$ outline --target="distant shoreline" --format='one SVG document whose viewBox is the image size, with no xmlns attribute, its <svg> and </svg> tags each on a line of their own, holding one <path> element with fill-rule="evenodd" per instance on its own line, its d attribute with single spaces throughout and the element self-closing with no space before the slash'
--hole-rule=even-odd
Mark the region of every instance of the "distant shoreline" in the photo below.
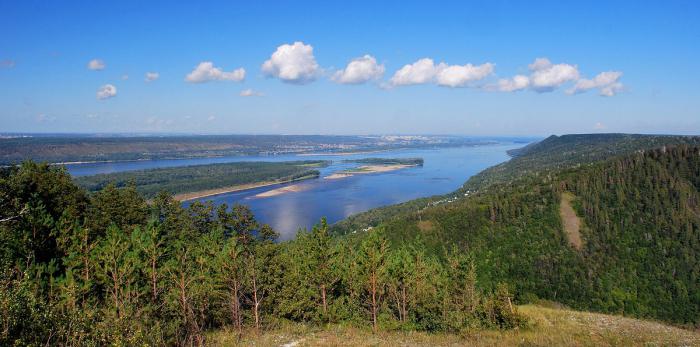
<svg viewBox="0 0 700 347">
<path fill-rule="evenodd" d="M 318 152 L 300 153 L 296 155 L 298 156 L 346 156 L 364 154 L 370 154 L 390 151 L 393 149 L 383 149 L 379 150 L 362 151 L 348 152 Z"/>
<path fill-rule="evenodd" d="M 173 196 L 174 199 L 183 202 L 223 194 L 248 190 L 258 188 L 271 186 L 288 183 L 296 182 L 314 178 L 318 178 L 315 174 L 294 179 L 278 181 L 266 181 L 254 183 L 243 184 L 213 189 L 177 194 Z"/>
</svg>

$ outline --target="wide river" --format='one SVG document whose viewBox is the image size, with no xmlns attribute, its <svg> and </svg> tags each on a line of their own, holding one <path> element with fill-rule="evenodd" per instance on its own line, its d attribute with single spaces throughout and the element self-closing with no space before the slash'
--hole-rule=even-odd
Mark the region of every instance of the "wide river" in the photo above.
<svg viewBox="0 0 700 347">
<path fill-rule="evenodd" d="M 309 228 L 325 216 L 329 223 L 334 223 L 351 215 L 381 206 L 399 203 L 413 199 L 452 192 L 461 186 L 468 178 L 486 168 L 508 160 L 507 150 L 524 146 L 522 142 L 503 141 L 497 144 L 473 146 L 427 149 L 408 149 L 349 155 L 312 155 L 245 156 L 172 160 L 161 160 L 67 165 L 69 172 L 76 176 L 164 167 L 243 161 L 333 160 L 331 166 L 320 169 L 322 178 L 293 183 L 299 191 L 264 197 L 255 197 L 260 193 L 291 184 L 264 187 L 209 197 L 203 200 L 211 200 L 216 204 L 226 203 L 230 205 L 237 203 L 248 205 L 260 222 L 269 224 L 280 233 L 282 240 L 292 238 L 299 228 Z M 344 159 L 357 159 L 366 157 L 389 158 L 404 158 L 419 157 L 424 159 L 424 165 L 385 173 L 362 174 L 339 179 L 324 179 L 327 175 L 359 165 L 355 163 L 343 163 Z"/>
</svg>

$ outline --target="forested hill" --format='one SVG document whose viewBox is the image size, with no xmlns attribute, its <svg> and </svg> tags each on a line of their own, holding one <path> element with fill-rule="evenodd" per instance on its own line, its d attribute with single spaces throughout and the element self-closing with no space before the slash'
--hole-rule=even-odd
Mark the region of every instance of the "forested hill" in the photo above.
<svg viewBox="0 0 700 347">
<path fill-rule="evenodd" d="M 542 141 L 530 144 L 522 148 L 508 151 L 513 158 L 506 162 L 487 169 L 469 179 L 465 185 L 465 189 L 478 189 L 493 183 L 504 182 L 530 174 L 538 174 L 549 171 L 591 163 L 638 151 L 683 144 L 692 145 L 700 145 L 700 137 L 696 136 L 621 134 L 574 134 L 558 136 L 553 135 Z"/>
<path fill-rule="evenodd" d="M 508 161 L 489 168 L 472 177 L 456 192 L 447 195 L 413 200 L 400 204 L 382 207 L 352 216 L 332 226 L 333 232 L 339 234 L 349 233 L 371 226 L 376 226 L 381 222 L 396 218 L 400 219 L 403 215 L 417 211 L 431 205 L 462 199 L 465 193 L 469 194 L 497 183 L 505 183 L 526 176 L 538 176 L 585 164 L 589 164 L 640 151 L 676 145 L 700 145 L 700 136 L 652 135 L 630 134 L 575 134 L 558 136 L 553 135 L 543 140 L 509 152 L 512 158 Z"/>
<path fill-rule="evenodd" d="M 419 239 L 435 252 L 454 243 L 475 257 L 479 284 L 484 288 L 490 288 L 501 282 L 513 283 L 518 301 L 525 302 L 540 298 L 555 300 L 579 309 L 588 309 L 697 325 L 700 321 L 700 146 L 667 145 L 653 150 L 637 151 L 629 147 L 633 153 L 586 165 L 553 171 L 546 175 L 526 175 L 516 180 L 494 183 L 485 189 L 453 202 L 402 215 L 382 224 L 381 228 L 394 243 L 401 243 Z M 564 196 L 572 202 L 580 227 L 573 231 L 583 244 L 575 245 L 571 236 L 564 231 L 561 211 Z M 551 151 L 533 146 L 522 153 L 522 157 Z M 556 143 L 559 138 L 550 138 L 547 142 Z M 675 138 L 684 141 L 692 138 Z"/>
</svg>

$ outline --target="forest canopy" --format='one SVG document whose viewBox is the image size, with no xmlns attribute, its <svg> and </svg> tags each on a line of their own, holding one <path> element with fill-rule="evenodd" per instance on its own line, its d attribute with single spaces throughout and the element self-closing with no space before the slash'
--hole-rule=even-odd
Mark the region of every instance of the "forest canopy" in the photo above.
<svg viewBox="0 0 700 347">
<path fill-rule="evenodd" d="M 130 184 L 135 185 L 137 191 L 148 198 L 152 198 L 162 191 L 166 191 L 172 194 L 178 194 L 257 183 L 276 183 L 287 182 L 307 178 L 314 178 L 319 176 L 319 171 L 315 169 L 329 165 L 329 161 L 309 161 L 265 162 L 240 162 L 161 168 L 77 177 L 73 179 L 78 185 L 92 192 L 100 190 L 112 183 L 117 187 L 124 187 Z"/>
</svg>

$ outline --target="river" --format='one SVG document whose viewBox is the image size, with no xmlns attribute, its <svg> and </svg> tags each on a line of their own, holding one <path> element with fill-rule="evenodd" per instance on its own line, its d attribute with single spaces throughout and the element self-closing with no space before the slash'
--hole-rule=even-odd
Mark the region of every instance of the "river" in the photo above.
<svg viewBox="0 0 700 347">
<path fill-rule="evenodd" d="M 348 155 L 313 155 L 246 156 L 171 160 L 161 160 L 65 165 L 72 175 L 78 176 L 161 167 L 244 161 L 333 160 L 332 165 L 321 169 L 321 178 L 294 183 L 300 191 L 265 197 L 255 197 L 260 193 L 285 186 L 289 184 L 258 188 L 204 198 L 217 204 L 226 203 L 230 205 L 237 203 L 248 205 L 260 222 L 269 224 L 280 233 L 281 240 L 293 238 L 299 228 L 309 228 L 325 216 L 330 224 L 352 215 L 377 207 L 403 202 L 417 198 L 449 193 L 460 187 L 468 178 L 486 168 L 508 160 L 507 150 L 524 146 L 522 142 L 503 141 L 497 144 L 473 146 L 421 149 L 408 149 Z M 389 158 L 404 158 L 419 157 L 424 159 L 424 165 L 385 173 L 362 174 L 340 179 L 323 179 L 329 174 L 359 165 L 355 163 L 344 163 L 343 159 L 357 159 L 366 157 Z"/>
</svg>

